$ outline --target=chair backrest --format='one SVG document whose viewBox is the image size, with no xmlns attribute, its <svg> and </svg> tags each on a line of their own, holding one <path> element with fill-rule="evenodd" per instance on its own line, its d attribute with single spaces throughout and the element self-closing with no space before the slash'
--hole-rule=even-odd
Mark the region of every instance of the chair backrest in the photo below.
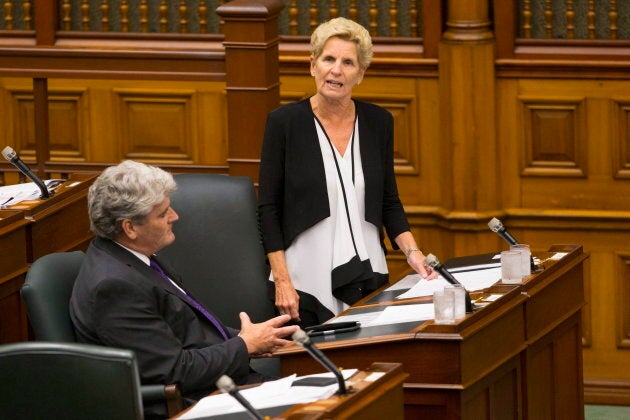
<svg viewBox="0 0 630 420">
<path fill-rule="evenodd" d="M 0 417 L 27 420 L 34 419 L 143 419 L 143 408 L 140 392 L 140 384 L 136 359 L 132 351 L 75 343 L 25 342 L 0 346 L 0 370 L 2 378 L 0 382 Z"/>
<path fill-rule="evenodd" d="M 31 266 L 27 273 L 25 283 L 21 289 L 21 295 L 26 304 L 27 313 L 36 339 L 40 341 L 74 342 L 76 339 L 68 307 L 74 283 L 82 263 L 84 255 L 80 250 L 71 252 L 53 253 L 39 258 Z"/>
<path fill-rule="evenodd" d="M 186 288 L 207 307 L 217 314 L 226 324 L 240 329 L 239 312 L 244 311 L 257 323 L 274 316 L 274 304 L 268 297 L 265 256 L 259 233 L 256 207 L 257 201 L 252 182 L 248 177 L 235 177 L 213 174 L 179 174 L 174 176 L 179 188 L 171 197 L 171 205 L 181 218 L 173 226 L 176 241 L 158 253 L 184 278 Z"/>
</svg>

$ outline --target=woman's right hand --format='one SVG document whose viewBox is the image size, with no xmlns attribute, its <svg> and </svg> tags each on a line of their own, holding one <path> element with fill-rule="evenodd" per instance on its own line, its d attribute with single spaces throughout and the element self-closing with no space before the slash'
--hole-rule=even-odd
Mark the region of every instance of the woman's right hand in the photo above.
<svg viewBox="0 0 630 420">
<path fill-rule="evenodd" d="M 300 321 L 299 314 L 299 296 L 292 283 L 288 273 L 284 276 L 274 277 L 275 287 L 275 304 L 280 314 L 286 314 L 290 315 L 292 320 L 296 321 Z"/>
<path fill-rule="evenodd" d="M 300 322 L 299 313 L 299 296 L 291 280 L 287 267 L 284 250 L 283 250 L 268 253 L 268 258 L 270 263 L 271 269 L 275 284 L 275 304 L 281 315 L 286 314 L 290 315 L 292 320 Z"/>
</svg>

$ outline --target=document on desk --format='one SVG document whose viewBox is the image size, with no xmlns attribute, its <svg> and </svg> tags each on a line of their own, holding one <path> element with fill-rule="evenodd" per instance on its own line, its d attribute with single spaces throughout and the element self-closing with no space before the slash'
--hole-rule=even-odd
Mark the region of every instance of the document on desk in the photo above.
<svg viewBox="0 0 630 420">
<path fill-rule="evenodd" d="M 25 183 L 9 185 L 0 187 L 0 208 L 4 208 L 13 205 L 17 204 L 22 201 L 29 200 L 36 200 L 40 197 L 41 191 L 39 188 L 33 181 L 29 183 Z M 57 187 L 66 180 L 60 179 L 48 179 L 50 180 L 43 181 L 49 191 L 53 191 Z"/>
<path fill-rule="evenodd" d="M 332 372 L 298 377 L 294 374 L 275 381 L 265 382 L 256 387 L 240 390 L 241 395 L 256 409 L 261 409 L 306 403 L 328 398 L 337 392 L 338 384 L 323 386 L 292 386 L 293 382 L 300 379 L 315 377 L 334 377 Z M 242 412 L 246 410 L 231 395 L 223 393 L 206 397 L 201 400 L 178 419 L 196 419 L 216 415 Z M 358 369 L 345 369 L 341 371 L 345 381 L 356 373 Z"/>
<path fill-rule="evenodd" d="M 493 267 L 468 271 L 450 272 L 468 291 L 473 291 L 482 290 L 491 286 L 501 279 L 501 268 L 500 267 Z M 441 276 L 433 280 L 425 280 L 418 274 L 413 274 L 406 277 L 417 278 L 416 284 L 406 292 L 396 297 L 396 299 L 405 299 L 418 297 L 431 296 L 434 291 L 443 289 L 449 283 Z M 405 277 L 400 281 L 406 281 Z"/>
<path fill-rule="evenodd" d="M 335 318 L 336 322 L 356 321 L 361 322 L 361 328 L 418 321 L 425 321 L 434 318 L 434 308 L 432 303 L 425 303 L 422 304 L 391 305 L 380 311 L 375 311 L 357 314 L 346 315 Z"/>
<path fill-rule="evenodd" d="M 428 303 L 424 304 L 398 305 L 389 306 L 384 310 L 366 326 L 389 325 L 399 323 L 418 321 L 425 321 L 430 319 L 434 319 L 434 307 L 432 303 Z"/>
</svg>

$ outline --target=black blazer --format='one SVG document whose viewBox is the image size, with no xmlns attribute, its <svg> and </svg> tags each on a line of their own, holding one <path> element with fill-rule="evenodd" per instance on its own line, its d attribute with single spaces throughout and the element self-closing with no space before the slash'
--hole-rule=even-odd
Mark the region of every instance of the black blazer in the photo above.
<svg viewBox="0 0 630 420">
<path fill-rule="evenodd" d="M 238 331 L 224 325 L 230 339 L 225 340 L 211 323 L 200 313 L 181 298 L 175 288 L 134 255 L 110 240 L 96 237 L 91 243 L 74 287 L 70 303 L 70 313 L 78 341 L 93 344 L 130 349 L 134 351 L 137 358 L 142 383 L 149 384 L 179 383 L 184 395 L 196 398 L 215 389 L 215 381 L 225 373 L 241 384 L 260 380 L 250 377 L 249 358 L 245 342 L 237 336 Z M 179 278 L 164 267 L 173 280 L 180 283 Z"/>
<path fill-rule="evenodd" d="M 268 115 L 262 149 L 260 169 L 259 211 L 264 245 L 267 253 L 288 248 L 296 236 L 330 215 L 324 165 L 309 99 L 301 101 L 285 105 L 273 111 Z M 355 100 L 356 109 L 358 114 L 361 158 L 365 181 L 365 219 L 377 227 L 381 233 L 384 225 L 393 246 L 398 249 L 393 238 L 410 229 L 398 194 L 393 165 L 393 118 L 389 112 L 379 106 Z"/>
</svg>

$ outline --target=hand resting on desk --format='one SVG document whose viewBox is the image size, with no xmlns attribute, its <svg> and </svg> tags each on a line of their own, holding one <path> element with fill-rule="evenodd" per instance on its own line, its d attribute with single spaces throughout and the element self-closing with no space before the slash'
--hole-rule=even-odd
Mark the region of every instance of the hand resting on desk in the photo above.
<svg viewBox="0 0 630 420">
<path fill-rule="evenodd" d="M 261 323 L 252 323 L 249 317 L 244 311 L 239 314 L 241 322 L 241 330 L 239 336 L 245 341 L 248 352 L 252 357 L 270 357 L 274 351 L 292 342 L 283 337 L 290 337 L 299 327 L 295 325 L 289 326 L 282 326 L 292 318 L 288 315 L 281 315 L 270 319 Z"/>
</svg>

